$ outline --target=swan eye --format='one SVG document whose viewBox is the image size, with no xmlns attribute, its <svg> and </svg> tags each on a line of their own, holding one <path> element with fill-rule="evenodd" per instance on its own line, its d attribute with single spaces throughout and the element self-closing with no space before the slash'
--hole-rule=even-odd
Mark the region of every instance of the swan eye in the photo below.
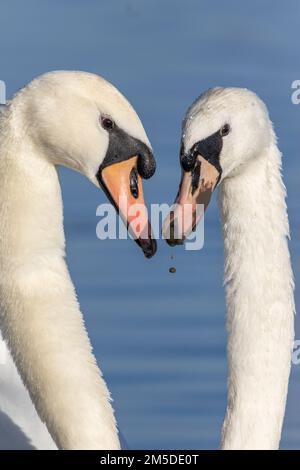
<svg viewBox="0 0 300 470">
<path fill-rule="evenodd" d="M 112 130 L 114 126 L 114 124 L 113 120 L 110 120 L 112 119 L 106 117 L 102 117 L 101 120 L 102 127 L 107 130 Z"/>
<path fill-rule="evenodd" d="M 228 135 L 230 131 L 230 125 L 228 124 L 226 124 L 221 128 L 220 133 L 222 137 L 223 137 Z"/>
</svg>

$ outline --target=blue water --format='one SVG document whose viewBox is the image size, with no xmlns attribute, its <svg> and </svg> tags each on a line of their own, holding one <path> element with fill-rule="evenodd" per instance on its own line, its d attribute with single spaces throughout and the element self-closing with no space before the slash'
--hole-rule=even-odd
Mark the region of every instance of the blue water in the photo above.
<svg viewBox="0 0 300 470">
<path fill-rule="evenodd" d="M 247 87 L 254 90 L 266 101 L 278 135 L 280 147 L 284 154 L 284 176 L 288 191 L 288 202 L 292 236 L 291 249 L 297 286 L 300 280 L 299 155 L 300 107 L 291 103 L 291 81 L 300 78 L 298 45 L 300 4 L 297 0 L 282 2 L 254 0 L 250 2 L 205 0 L 128 0 L 120 1 L 72 0 L 12 0 L 2 3 L 0 10 L 0 79 L 6 80 L 9 96 L 36 75 L 52 69 L 81 69 L 101 74 L 118 86 L 134 105 L 141 116 L 156 153 L 158 168 L 155 178 L 145 184 L 147 200 L 153 202 L 172 202 L 179 178 L 178 153 L 179 135 L 182 116 L 190 102 L 205 89 L 214 85 Z M 106 198 L 79 175 L 63 170 L 61 176 L 65 206 L 65 225 L 69 266 L 76 286 L 94 349 L 112 393 L 119 424 L 131 448 L 217 448 L 226 402 L 226 343 L 224 294 L 222 286 L 223 248 L 216 202 L 212 203 L 206 217 L 204 249 L 198 253 L 175 249 L 176 276 L 168 273 L 171 250 L 163 243 L 159 243 L 159 255 L 148 262 L 132 241 L 98 241 L 95 234 L 97 205 Z M 282 444 L 283 448 L 300 448 L 300 365 L 293 367 Z M 300 339 L 300 325 L 298 316 L 296 337 Z M 296 298 L 299 307 L 300 296 L 298 292 Z"/>
</svg>

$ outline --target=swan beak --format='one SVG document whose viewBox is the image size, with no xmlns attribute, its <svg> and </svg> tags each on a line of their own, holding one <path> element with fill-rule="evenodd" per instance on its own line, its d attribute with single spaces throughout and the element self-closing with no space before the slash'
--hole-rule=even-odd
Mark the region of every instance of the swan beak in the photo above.
<svg viewBox="0 0 300 470">
<path fill-rule="evenodd" d="M 131 236 L 142 249 L 144 254 L 147 258 L 151 258 L 156 252 L 157 246 L 156 241 L 153 237 L 150 223 L 148 220 L 148 213 L 145 205 L 143 191 L 142 180 L 137 170 L 137 163 L 138 157 L 134 156 L 129 159 L 109 165 L 102 169 L 99 180 L 109 199 L 115 207 L 117 211 L 126 225 Z"/>
<path fill-rule="evenodd" d="M 192 171 L 186 172 L 182 169 L 182 176 L 178 193 L 174 204 L 169 214 L 165 220 L 163 226 L 163 237 L 171 247 L 172 246 L 183 244 L 184 241 L 196 227 L 209 203 L 213 192 L 219 180 L 220 174 L 218 170 L 210 163 L 200 155 L 198 155 L 196 161 L 195 167 Z"/>
</svg>

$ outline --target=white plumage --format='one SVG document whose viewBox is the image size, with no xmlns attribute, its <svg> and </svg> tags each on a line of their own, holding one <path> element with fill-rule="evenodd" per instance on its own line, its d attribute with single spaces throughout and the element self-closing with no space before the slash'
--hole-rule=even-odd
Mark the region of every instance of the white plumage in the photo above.
<svg viewBox="0 0 300 470">
<path fill-rule="evenodd" d="M 119 437 L 108 390 L 95 360 L 65 260 L 62 199 L 56 165 L 64 165 L 81 172 L 99 187 L 95 176 L 108 148 L 108 134 L 99 123 L 99 113 L 109 114 L 122 129 L 149 146 L 149 142 L 139 118 L 127 100 L 110 84 L 96 75 L 80 72 L 53 72 L 38 78 L 18 93 L 1 114 L 0 129 L 0 324 L 5 343 L 0 339 L 1 354 L 0 377 L 0 446 L 15 447 L 16 443 L 7 443 L 10 433 L 25 447 L 75 449 L 120 449 Z M 14 359 L 7 351 L 6 343 Z"/>
<path fill-rule="evenodd" d="M 219 200 L 225 247 L 225 280 L 227 303 L 228 349 L 228 365 L 229 369 L 227 410 L 222 433 L 222 449 L 277 449 L 279 445 L 287 395 L 294 331 L 294 315 L 295 309 L 293 291 L 294 285 L 287 240 L 289 233 L 288 219 L 285 201 L 285 190 L 281 174 L 281 155 L 277 146 L 275 134 L 265 104 L 250 90 L 235 88 L 216 88 L 208 91 L 195 101 L 188 111 L 183 124 L 183 143 L 185 153 L 196 143 L 219 131 L 225 124 L 230 131 L 222 140 L 223 144 L 219 161 L 222 171 L 220 183 Z"/>
</svg>

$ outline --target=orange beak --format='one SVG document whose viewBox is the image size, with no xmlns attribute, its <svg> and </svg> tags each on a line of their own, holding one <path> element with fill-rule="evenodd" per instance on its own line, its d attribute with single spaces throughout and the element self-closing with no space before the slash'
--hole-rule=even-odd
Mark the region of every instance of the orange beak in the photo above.
<svg viewBox="0 0 300 470">
<path fill-rule="evenodd" d="M 100 180 L 103 187 L 108 197 L 115 207 L 117 211 L 126 225 L 129 232 L 132 237 L 142 249 L 146 257 L 149 258 L 155 254 L 157 246 L 156 241 L 153 237 L 150 223 L 148 220 L 148 213 L 145 205 L 143 191 L 142 180 L 137 170 L 137 161 L 138 157 L 134 156 L 127 160 L 112 164 L 106 167 L 101 171 Z"/>
<path fill-rule="evenodd" d="M 195 229 L 210 201 L 211 196 L 217 184 L 220 175 L 217 169 L 210 163 L 200 155 L 198 155 L 195 167 L 192 171 L 188 172 L 183 171 L 179 190 L 173 207 L 164 222 L 163 227 L 163 236 L 169 245 L 173 246 L 182 244 L 189 235 Z"/>
</svg>

